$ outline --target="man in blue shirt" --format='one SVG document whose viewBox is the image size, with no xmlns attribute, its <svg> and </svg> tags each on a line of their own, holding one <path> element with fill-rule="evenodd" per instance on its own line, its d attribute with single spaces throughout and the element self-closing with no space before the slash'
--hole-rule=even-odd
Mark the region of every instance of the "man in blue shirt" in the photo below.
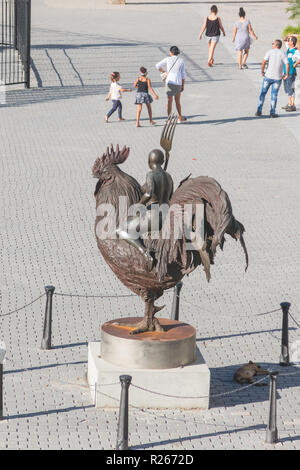
<svg viewBox="0 0 300 470">
<path fill-rule="evenodd" d="M 294 64 L 293 57 L 296 51 L 297 38 L 294 36 L 288 37 L 288 46 L 287 55 L 289 63 L 289 73 L 287 78 L 284 82 L 284 89 L 288 96 L 288 105 L 282 108 L 288 112 L 296 111 L 295 100 L 295 81 L 297 73 Z M 284 74 L 286 72 L 284 66 Z"/>
</svg>

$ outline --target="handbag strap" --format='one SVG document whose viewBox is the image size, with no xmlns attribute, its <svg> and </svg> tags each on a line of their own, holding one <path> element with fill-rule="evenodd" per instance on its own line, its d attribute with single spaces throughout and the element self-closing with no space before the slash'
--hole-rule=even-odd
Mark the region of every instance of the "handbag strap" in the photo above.
<svg viewBox="0 0 300 470">
<path fill-rule="evenodd" d="M 170 72 L 176 63 L 179 57 L 178 55 L 176 59 L 174 62 L 168 72 L 165 80 L 166 80 Z"/>
</svg>

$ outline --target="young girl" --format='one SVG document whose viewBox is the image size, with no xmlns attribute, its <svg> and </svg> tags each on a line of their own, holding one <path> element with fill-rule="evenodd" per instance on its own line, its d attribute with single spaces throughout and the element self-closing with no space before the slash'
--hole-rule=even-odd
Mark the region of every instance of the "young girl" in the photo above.
<svg viewBox="0 0 300 470">
<path fill-rule="evenodd" d="M 113 105 L 111 109 L 106 115 L 104 120 L 107 123 L 110 116 L 117 110 L 118 110 L 118 120 L 121 121 L 125 119 L 122 116 L 122 106 L 121 101 L 120 101 L 122 97 L 121 92 L 130 92 L 133 90 L 129 89 L 122 88 L 120 84 L 118 83 L 120 79 L 120 73 L 118 72 L 115 72 L 111 73 L 111 82 L 110 90 L 106 98 L 104 99 L 107 101 L 111 98 Z"/>
<path fill-rule="evenodd" d="M 151 80 L 147 76 L 147 69 L 141 66 L 140 71 L 140 75 L 134 83 L 134 87 L 137 88 L 135 103 L 137 105 L 136 124 L 137 127 L 141 127 L 140 124 L 140 117 L 143 103 L 145 103 L 147 107 L 149 116 L 150 124 L 155 126 L 155 123 L 152 118 L 152 112 L 151 103 L 154 101 L 149 93 L 149 90 L 153 95 L 156 100 L 159 98 L 158 96 L 152 88 L 151 84 Z"/>
</svg>

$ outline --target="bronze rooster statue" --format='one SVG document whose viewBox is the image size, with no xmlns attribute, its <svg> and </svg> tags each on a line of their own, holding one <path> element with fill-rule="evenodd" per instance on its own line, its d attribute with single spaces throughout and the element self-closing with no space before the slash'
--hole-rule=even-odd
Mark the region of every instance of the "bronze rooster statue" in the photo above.
<svg viewBox="0 0 300 470">
<path fill-rule="evenodd" d="M 246 270 L 248 265 L 248 256 L 243 237 L 244 227 L 233 215 L 230 200 L 217 181 L 212 178 L 204 176 L 193 178 L 188 177 L 182 181 L 171 197 L 169 204 L 171 210 L 173 205 L 183 208 L 184 204 L 204 204 L 204 220 L 205 234 L 203 246 L 193 250 L 187 249 L 187 245 L 190 241 L 184 236 L 179 239 L 174 237 L 153 239 L 149 237 L 142 240 L 153 258 L 153 266 L 150 271 L 147 260 L 143 254 L 125 240 L 116 238 L 102 238 L 97 232 L 98 223 L 104 219 L 103 211 L 99 214 L 98 208 L 112 207 L 115 212 L 116 226 L 120 226 L 120 196 L 126 197 L 128 207 L 138 203 L 143 195 L 143 189 L 133 177 L 123 172 L 119 167 L 129 156 L 129 148 L 124 147 L 121 151 L 117 145 L 115 151 L 112 145 L 103 155 L 96 160 L 93 169 L 93 176 L 98 179 L 94 193 L 97 211 L 95 230 L 98 247 L 105 260 L 115 274 L 125 286 L 142 298 L 145 303 L 145 312 L 143 320 L 137 324 L 131 334 L 149 331 L 160 331 L 164 330 L 154 315 L 164 307 L 155 307 L 155 301 L 162 296 L 164 291 L 173 287 L 186 275 L 190 273 L 202 264 L 208 281 L 210 277 L 210 264 L 213 264 L 217 246 L 223 249 L 225 232 L 240 241 L 246 257 Z M 170 219 L 170 225 L 174 224 L 174 220 Z"/>
</svg>

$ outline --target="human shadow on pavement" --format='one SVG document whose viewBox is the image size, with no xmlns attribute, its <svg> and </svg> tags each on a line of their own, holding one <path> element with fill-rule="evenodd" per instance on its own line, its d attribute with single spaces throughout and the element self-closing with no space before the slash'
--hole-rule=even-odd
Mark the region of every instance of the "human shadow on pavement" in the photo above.
<svg viewBox="0 0 300 470">
<path fill-rule="evenodd" d="M 255 116 L 254 117 L 254 112 L 252 116 L 247 116 L 232 118 L 220 119 L 216 119 L 200 121 L 187 121 L 186 124 L 191 125 L 208 124 L 219 125 L 241 121 L 246 121 L 259 120 L 270 119 L 270 115 L 263 115 L 259 117 Z"/>
<path fill-rule="evenodd" d="M 166 121 L 167 121 L 167 116 L 158 116 L 158 117 L 153 114 L 153 120 L 156 121 L 162 121 L 162 123 L 160 123 L 155 126 L 149 124 L 149 119 L 148 117 L 144 117 L 140 118 L 140 121 L 145 123 L 145 126 L 140 126 L 143 127 L 159 127 L 164 126 Z M 186 115 L 187 120 L 188 120 L 195 117 L 208 116 L 205 114 L 199 114 L 197 115 Z M 136 121 L 135 117 L 134 119 L 125 119 L 126 122 L 136 122 Z M 114 123 L 119 124 L 117 120 L 113 121 L 109 121 L 109 124 Z M 187 121 L 184 122 L 184 123 L 185 124 Z M 147 124 L 148 121 L 148 126 Z"/>
</svg>

